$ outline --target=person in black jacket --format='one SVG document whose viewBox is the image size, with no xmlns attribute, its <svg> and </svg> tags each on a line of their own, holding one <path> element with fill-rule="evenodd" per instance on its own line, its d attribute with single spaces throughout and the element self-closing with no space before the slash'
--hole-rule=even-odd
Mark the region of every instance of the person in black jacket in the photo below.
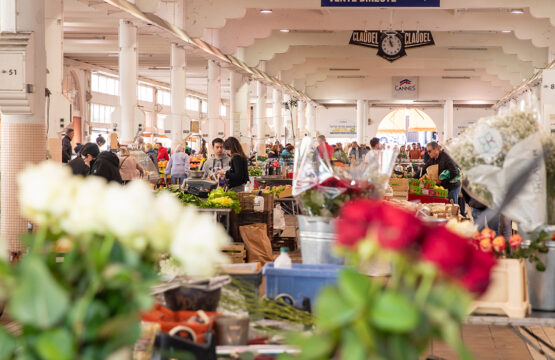
<svg viewBox="0 0 555 360">
<path fill-rule="evenodd" d="M 62 140 L 62 163 L 67 163 L 71 160 L 72 154 L 72 147 L 71 142 L 74 136 L 74 130 L 70 128 L 66 129 L 66 134 Z"/>
<path fill-rule="evenodd" d="M 98 146 L 94 143 L 88 143 L 83 145 L 77 157 L 69 162 L 68 164 L 71 168 L 74 175 L 78 175 L 87 176 L 90 174 L 92 165 L 93 165 L 100 152 Z"/>
<path fill-rule="evenodd" d="M 119 168 L 119 159 L 117 155 L 110 151 L 102 151 L 98 156 L 91 170 L 91 174 L 97 176 L 103 177 L 109 182 L 113 181 L 119 183 L 123 183 L 120 173 Z"/>
<path fill-rule="evenodd" d="M 238 140 L 233 137 L 229 137 L 224 143 L 224 149 L 232 159 L 230 163 L 231 167 L 229 171 L 220 170 L 220 174 L 225 176 L 227 181 L 229 190 L 240 192 L 244 191 L 245 185 L 249 180 L 248 167 L 248 161 Z"/>
<path fill-rule="evenodd" d="M 431 159 L 424 165 L 424 173 L 428 167 L 432 165 L 438 165 L 438 173 L 441 179 L 441 174 L 447 170 L 449 174 L 447 178 L 441 180 L 441 186 L 448 190 L 448 199 L 453 200 L 454 204 L 458 204 L 458 199 L 461 188 L 460 180 L 454 181 L 458 178 L 460 178 L 459 169 L 455 163 L 448 154 L 440 150 L 439 145 L 435 142 L 431 142 L 427 144 L 427 152 Z"/>
</svg>

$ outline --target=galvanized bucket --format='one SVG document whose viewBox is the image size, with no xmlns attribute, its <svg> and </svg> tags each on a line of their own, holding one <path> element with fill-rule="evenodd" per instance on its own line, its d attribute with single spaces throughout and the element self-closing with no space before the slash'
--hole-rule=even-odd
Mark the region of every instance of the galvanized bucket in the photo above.
<svg viewBox="0 0 555 360">
<path fill-rule="evenodd" d="M 537 254 L 539 259 L 545 264 L 546 268 L 544 272 L 537 271 L 534 264 L 526 261 L 528 287 L 531 307 L 535 310 L 550 311 L 555 311 L 555 241 L 549 241 L 548 239 L 547 246 L 549 251 L 546 253 L 541 253 Z M 526 242 L 523 246 L 527 246 Z"/>
<path fill-rule="evenodd" d="M 298 219 L 302 257 L 303 264 L 325 264 L 342 265 L 344 261 L 334 255 L 332 250 L 335 236 L 335 220 L 332 218 L 298 215 Z"/>
</svg>

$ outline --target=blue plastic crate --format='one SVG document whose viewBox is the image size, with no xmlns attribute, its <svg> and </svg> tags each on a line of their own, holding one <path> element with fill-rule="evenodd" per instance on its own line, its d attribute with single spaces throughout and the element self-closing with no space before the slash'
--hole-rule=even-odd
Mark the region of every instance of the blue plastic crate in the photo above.
<svg viewBox="0 0 555 360">
<path fill-rule="evenodd" d="M 301 306 L 304 297 L 309 297 L 313 307 L 317 296 L 324 285 L 332 285 L 337 283 L 337 279 L 339 272 L 345 267 L 338 265 L 320 265 L 298 264 L 292 264 L 292 269 L 275 269 L 273 263 L 267 263 L 263 269 L 263 273 L 266 277 L 266 296 L 271 299 L 282 294 L 289 294 L 294 300 L 296 306 Z"/>
</svg>

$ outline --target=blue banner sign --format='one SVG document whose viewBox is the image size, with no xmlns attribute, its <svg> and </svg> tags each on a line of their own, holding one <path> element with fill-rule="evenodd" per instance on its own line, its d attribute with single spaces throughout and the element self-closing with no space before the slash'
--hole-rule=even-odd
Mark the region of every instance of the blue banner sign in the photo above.
<svg viewBox="0 0 555 360">
<path fill-rule="evenodd" d="M 324 7 L 440 7 L 440 0 L 321 0 L 321 6 Z"/>
</svg>

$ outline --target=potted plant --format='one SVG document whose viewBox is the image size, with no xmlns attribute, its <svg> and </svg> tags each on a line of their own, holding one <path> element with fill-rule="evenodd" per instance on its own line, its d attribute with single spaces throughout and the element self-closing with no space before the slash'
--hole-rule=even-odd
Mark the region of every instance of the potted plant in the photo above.
<svg viewBox="0 0 555 360">
<path fill-rule="evenodd" d="M 16 266 L 0 261 L 0 301 L 6 301 L 6 310 L 10 318 L 21 325 L 21 331 L 13 335 L 0 326 L 0 359 L 108 359 L 116 354 L 128 353 L 140 334 L 140 313 L 152 307 L 151 286 L 158 281 L 156 269 L 160 253 L 170 253 L 178 262 L 187 275 L 209 275 L 216 265 L 225 261 L 219 249 L 226 243 L 227 235 L 211 218 L 197 213 L 195 209 L 182 207 L 176 198 L 168 193 L 155 196 L 146 183 L 138 181 L 125 186 L 109 184 L 97 177 L 74 177 L 68 168 L 54 163 L 47 162 L 23 171 L 19 179 L 21 213 L 38 226 L 38 232 L 23 236 L 30 250 Z"/>
<path fill-rule="evenodd" d="M 378 198 L 384 194 L 394 166 L 397 154 L 396 150 L 375 151 L 368 161 L 346 165 L 333 163 L 328 144 L 324 142 L 315 145 L 311 138 L 304 138 L 299 149 L 295 154 L 295 168 L 293 186 L 293 194 L 300 202 L 304 214 L 298 217 L 303 264 L 341 264 L 342 260 L 332 255 L 332 247 L 335 231 L 335 219 L 338 215 L 342 205 L 351 200 L 365 198 Z"/>
<path fill-rule="evenodd" d="M 477 313 L 497 313 L 506 315 L 510 317 L 524 317 L 530 310 L 529 296 L 526 280 L 526 260 L 535 264 L 536 270 L 545 271 L 545 266 L 538 257 L 538 253 L 547 253 L 547 234 L 543 232 L 532 236 L 532 239 L 527 246 L 522 246 L 523 238 L 518 234 L 512 235 L 508 240 L 501 236 L 496 236 L 496 232 L 486 227 L 483 231 L 476 233 L 473 239 L 474 246 L 482 252 L 492 254 L 499 260 L 493 271 L 493 280 L 489 290 L 472 304 L 470 310 Z"/>
<path fill-rule="evenodd" d="M 488 287 L 495 258 L 490 254 L 482 252 L 473 247 L 470 239 L 459 235 L 442 226 L 429 226 L 410 213 L 390 204 L 374 200 L 357 200 L 345 204 L 337 221 L 336 244 L 346 257 L 349 266 L 340 273 L 337 285 L 323 289 L 315 304 L 315 329 L 310 335 L 298 334 L 291 336 L 290 343 L 300 348 L 300 356 L 286 355 L 281 359 L 399 359 L 417 359 L 428 347 L 432 338 L 444 341 L 456 349 L 461 359 L 471 358 L 460 337 L 460 326 L 467 314 L 467 309 L 473 296 L 482 294 Z M 372 262 L 379 258 L 389 261 L 393 267 L 391 278 L 387 281 L 366 276 L 359 270 L 368 262 Z"/>
</svg>

